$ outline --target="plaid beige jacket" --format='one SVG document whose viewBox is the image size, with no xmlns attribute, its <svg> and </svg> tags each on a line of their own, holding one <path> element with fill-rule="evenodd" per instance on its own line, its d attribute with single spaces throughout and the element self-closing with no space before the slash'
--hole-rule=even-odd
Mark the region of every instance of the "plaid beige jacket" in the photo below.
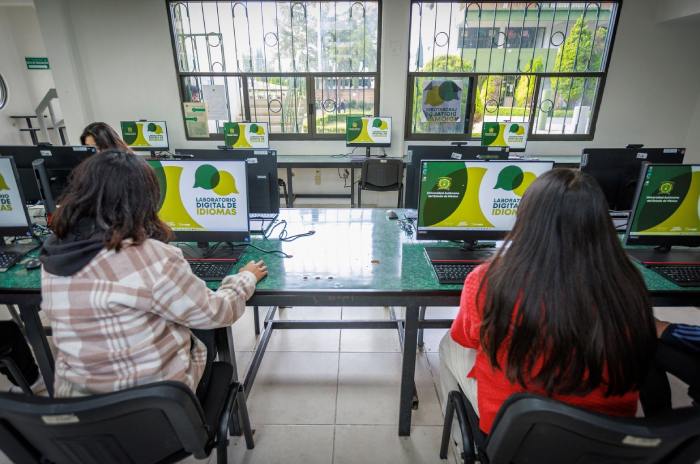
<svg viewBox="0 0 700 464">
<path fill-rule="evenodd" d="M 204 369 L 206 358 L 206 347 L 190 333 L 189 328 L 208 329 L 231 325 L 243 314 L 247 300 L 252 296 L 256 283 L 255 277 L 250 271 L 226 277 L 216 293 L 207 288 L 204 282 L 194 275 L 179 248 L 150 239 L 138 246 L 126 246 L 119 252 L 103 250 L 75 275 L 68 277 L 55 276 L 42 270 L 42 307 L 50 322 L 56 347 L 55 395 L 61 397 L 76 396 L 115 391 L 139 385 L 165 380 L 181 381 L 195 391 Z"/>
</svg>

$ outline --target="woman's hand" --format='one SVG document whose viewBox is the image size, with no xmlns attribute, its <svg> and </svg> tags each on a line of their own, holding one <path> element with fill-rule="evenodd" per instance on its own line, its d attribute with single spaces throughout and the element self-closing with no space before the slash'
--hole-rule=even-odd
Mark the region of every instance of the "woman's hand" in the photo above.
<svg viewBox="0 0 700 464">
<path fill-rule="evenodd" d="M 268 274 L 267 267 L 263 260 L 257 262 L 251 261 L 239 270 L 239 274 L 241 272 L 248 271 L 254 274 L 258 282 Z"/>
</svg>

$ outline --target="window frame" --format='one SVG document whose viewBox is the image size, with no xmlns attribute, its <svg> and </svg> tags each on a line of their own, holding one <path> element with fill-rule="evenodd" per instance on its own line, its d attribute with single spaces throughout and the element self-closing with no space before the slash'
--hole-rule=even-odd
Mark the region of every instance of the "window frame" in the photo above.
<svg viewBox="0 0 700 464">
<path fill-rule="evenodd" d="M 247 79 L 257 77 L 296 77 L 305 78 L 307 106 L 307 133 L 281 133 L 269 131 L 269 140 L 273 141 L 314 140 L 345 140 L 345 133 L 330 134 L 326 133 L 316 133 L 316 98 L 315 79 L 331 77 L 340 79 L 345 78 L 361 78 L 366 77 L 373 78 L 375 84 L 373 101 L 374 105 L 373 116 L 380 116 L 381 58 L 383 0 L 371 0 L 377 3 L 377 57 L 376 68 L 374 72 L 272 72 L 268 73 L 254 72 L 180 72 L 174 30 L 173 17 L 170 6 L 182 0 L 165 0 L 166 12 L 168 19 L 169 32 L 176 78 L 178 87 L 181 120 L 183 124 L 186 140 L 191 141 L 224 140 L 224 135 L 217 133 L 209 133 L 209 138 L 190 137 L 185 122 L 185 112 L 183 104 L 185 100 L 185 90 L 183 86 L 183 79 L 189 77 L 207 77 L 240 78 L 242 83 L 242 90 L 248 98 L 243 99 L 244 112 L 246 121 L 240 122 L 256 122 L 250 120 L 251 115 Z M 195 0 L 204 3 L 215 3 L 221 0 Z M 339 0 L 309 0 L 312 1 L 332 3 Z M 277 1 L 275 0 L 261 0 L 265 1 Z"/>
<path fill-rule="evenodd" d="M 446 73 L 442 71 L 410 71 L 411 63 L 411 27 L 413 23 L 413 4 L 425 3 L 421 0 L 411 0 L 407 41 L 409 45 L 407 61 L 406 107 L 405 111 L 404 140 L 409 141 L 477 141 L 482 138 L 472 136 L 477 94 L 475 88 L 480 77 L 484 76 L 513 75 L 529 75 L 535 78 L 531 109 L 528 119 L 528 141 L 594 141 L 598 117 L 604 93 L 620 17 L 624 0 L 605 0 L 616 4 L 616 14 L 612 24 L 612 30 L 608 37 L 608 52 L 603 69 L 596 72 L 557 72 L 535 73 L 500 72 L 464 72 Z M 585 134 L 537 134 L 533 132 L 537 107 L 537 99 L 540 92 L 541 80 L 555 77 L 596 78 L 599 82 L 591 117 L 589 131 Z M 414 82 L 416 77 L 433 77 L 447 75 L 459 78 L 471 77 L 468 99 L 466 116 L 468 120 L 469 131 L 463 134 L 413 133 L 412 130 Z M 478 0 L 473 3 L 527 3 L 511 0 Z M 430 0 L 430 3 L 453 3 L 460 0 Z M 550 0 L 542 3 L 572 3 L 571 0 Z M 459 27 L 458 31 L 466 29 L 463 25 Z M 501 32 L 506 35 L 507 26 Z M 461 0 L 469 5 L 471 1 Z M 597 3 L 591 0 L 584 3 Z M 507 40 L 505 35 L 504 46 Z"/>
</svg>

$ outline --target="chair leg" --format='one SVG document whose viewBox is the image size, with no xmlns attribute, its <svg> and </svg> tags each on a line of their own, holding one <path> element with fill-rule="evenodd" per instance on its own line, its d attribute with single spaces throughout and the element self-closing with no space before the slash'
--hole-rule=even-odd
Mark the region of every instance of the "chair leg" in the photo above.
<svg viewBox="0 0 700 464">
<path fill-rule="evenodd" d="M 451 437 L 453 419 L 454 417 L 454 411 L 455 407 L 452 401 L 449 401 L 449 396 L 446 404 L 446 408 L 443 426 L 443 430 L 440 449 L 440 459 L 447 459 L 447 454 Z"/>
<path fill-rule="evenodd" d="M 0 365 L 6 367 L 9 372 L 16 383 L 20 388 L 24 394 L 29 395 L 33 395 L 31 388 L 16 363 L 11 358 L 8 357 L 0 359 Z"/>
<path fill-rule="evenodd" d="M 476 461 L 476 457 L 474 436 L 467 413 L 466 407 L 464 403 L 463 395 L 460 390 L 452 391 L 448 394 L 445 418 L 440 454 L 441 459 L 446 459 L 449 442 L 451 438 L 451 431 L 454 414 L 456 413 L 461 435 L 463 448 L 462 457 L 465 464 L 474 464 Z"/>
<path fill-rule="evenodd" d="M 358 198 L 358 208 L 360 208 L 362 207 L 361 196 L 362 189 L 360 185 L 358 185 L 357 200 Z"/>
<path fill-rule="evenodd" d="M 259 308 L 258 306 L 254 306 L 253 310 L 254 314 L 254 326 L 255 336 L 260 335 L 259 318 Z"/>
</svg>

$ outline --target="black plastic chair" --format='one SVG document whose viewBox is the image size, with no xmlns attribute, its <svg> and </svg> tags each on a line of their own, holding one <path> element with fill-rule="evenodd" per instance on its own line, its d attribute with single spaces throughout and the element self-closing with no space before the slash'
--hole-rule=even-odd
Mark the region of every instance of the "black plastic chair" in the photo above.
<svg viewBox="0 0 700 464">
<path fill-rule="evenodd" d="M 448 396 L 440 455 L 441 459 L 446 459 L 454 414 L 457 418 L 463 441 L 463 458 L 465 463 L 472 464 L 477 460 L 483 464 L 516 463 L 574 463 L 578 464 L 623 463 L 629 464 L 636 463 L 652 464 L 695 463 L 700 459 L 700 408 L 691 407 L 674 410 L 653 418 L 624 418 L 602 415 L 564 404 L 558 401 L 530 394 L 517 394 L 510 397 L 501 407 L 495 420 L 490 435 L 486 436 L 478 427 L 478 417 L 461 391 L 452 391 Z"/>
<path fill-rule="evenodd" d="M 160 382 L 113 393 L 77 398 L 60 399 L 8 394 L 0 394 L 0 448 L 12 462 L 20 463 L 85 464 L 143 464 L 176 462 L 190 455 L 200 459 L 208 457 L 213 449 L 217 448 L 217 463 L 227 463 L 228 430 L 230 417 L 237 403 L 248 449 L 253 449 L 253 441 L 243 392 L 238 383 L 230 383 L 233 371 L 229 364 L 216 362 L 212 367 L 212 374 L 204 404 L 200 405 L 195 395 L 185 386 L 177 382 Z"/>
<path fill-rule="evenodd" d="M 367 159 L 362 163 L 361 176 L 358 186 L 358 207 L 362 207 L 361 198 L 361 194 L 362 190 L 386 192 L 387 191 L 398 191 L 398 200 L 397 207 L 401 207 L 403 199 L 403 160 L 399 159 L 385 159 Z"/>
<path fill-rule="evenodd" d="M 2 346 L 0 349 L 0 367 L 4 367 L 9 373 L 14 381 L 21 389 L 24 394 L 31 395 L 33 394 L 31 388 L 26 379 L 12 357 L 12 348 L 8 346 Z"/>
</svg>

